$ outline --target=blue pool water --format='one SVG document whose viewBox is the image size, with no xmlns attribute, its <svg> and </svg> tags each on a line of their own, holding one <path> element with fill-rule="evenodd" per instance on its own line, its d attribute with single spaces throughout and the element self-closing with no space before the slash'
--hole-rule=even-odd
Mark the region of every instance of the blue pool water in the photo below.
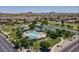
<svg viewBox="0 0 79 59">
<path fill-rule="evenodd" d="M 34 31 L 29 31 L 28 33 L 28 37 L 31 39 L 36 39 L 38 35 L 38 32 Z"/>
</svg>

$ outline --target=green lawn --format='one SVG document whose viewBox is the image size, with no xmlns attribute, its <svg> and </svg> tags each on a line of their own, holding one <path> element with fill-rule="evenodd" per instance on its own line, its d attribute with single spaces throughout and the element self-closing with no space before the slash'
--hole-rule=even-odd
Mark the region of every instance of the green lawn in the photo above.
<svg viewBox="0 0 79 59">
<path fill-rule="evenodd" d="M 45 41 L 48 42 L 51 46 L 51 47 L 60 42 L 62 40 L 58 38 L 56 39 L 50 39 Z"/>
<path fill-rule="evenodd" d="M 49 21 L 49 24 L 52 25 L 57 25 L 57 23 L 60 27 L 61 23 L 59 22 Z"/>
<path fill-rule="evenodd" d="M 39 49 L 40 47 L 40 41 L 38 41 L 34 43 L 33 48 L 35 49 Z"/>
<path fill-rule="evenodd" d="M 16 39 L 17 38 L 16 35 L 16 31 L 18 30 L 11 30 L 14 29 L 12 28 L 16 26 L 11 27 L 13 26 L 9 25 L 7 26 L 3 26 L 2 30 L 5 32 L 11 32 L 9 34 L 12 38 Z"/>
<path fill-rule="evenodd" d="M 79 28 L 77 28 L 79 25 L 78 24 L 70 23 L 64 23 L 64 26 L 62 26 L 68 28 L 67 25 L 68 27 L 68 25 L 72 27 L 73 28 L 69 28 L 71 29 L 77 30 Z M 62 27 L 60 22 L 50 21 L 52 22 L 49 21 L 50 26 L 51 25 L 58 26 Z"/>
<path fill-rule="evenodd" d="M 56 39 L 52 39 L 44 40 L 49 43 L 52 48 L 53 46 L 61 41 L 62 40 L 58 38 Z M 35 41 L 33 48 L 35 49 L 39 49 L 40 47 L 40 42 L 42 41 L 37 41 L 36 43 Z"/>
<path fill-rule="evenodd" d="M 13 39 L 17 39 L 16 33 L 16 29 L 15 31 L 13 31 L 9 34 Z"/>
<path fill-rule="evenodd" d="M 11 26 L 3 26 L 1 29 L 5 32 L 10 32 L 12 30 Z"/>
</svg>

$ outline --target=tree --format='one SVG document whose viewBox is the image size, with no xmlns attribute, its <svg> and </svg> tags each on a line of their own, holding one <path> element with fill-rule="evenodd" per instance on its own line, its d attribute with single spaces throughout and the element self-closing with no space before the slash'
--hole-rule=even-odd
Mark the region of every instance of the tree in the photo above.
<svg viewBox="0 0 79 59">
<path fill-rule="evenodd" d="M 65 31 L 64 33 L 64 37 L 68 37 L 73 35 L 74 34 L 69 31 Z"/>
<path fill-rule="evenodd" d="M 79 26 L 77 26 L 77 30 L 79 31 Z"/>
<path fill-rule="evenodd" d="M 49 36 L 54 39 L 56 39 L 59 35 L 60 37 L 60 33 L 58 29 L 58 31 L 54 31 L 48 30 L 47 31 L 48 36 Z"/>
<path fill-rule="evenodd" d="M 73 26 L 69 25 L 66 26 L 69 28 L 73 28 Z"/>
<path fill-rule="evenodd" d="M 48 25 L 48 20 L 46 19 L 42 21 L 41 25 Z"/>
<path fill-rule="evenodd" d="M 40 44 L 41 48 L 39 49 L 43 52 L 48 52 L 49 50 L 50 44 L 49 43 L 45 41 L 41 41 Z"/>
<path fill-rule="evenodd" d="M 54 24 L 57 26 L 59 26 L 59 24 Z"/>
<path fill-rule="evenodd" d="M 55 34 L 57 37 L 61 36 L 59 37 L 63 36 L 61 34 L 63 33 L 62 30 L 58 29 L 56 29 L 56 33 Z"/>
<path fill-rule="evenodd" d="M 30 46 L 33 46 L 34 41 L 33 40 L 29 40 L 30 42 Z"/>
<path fill-rule="evenodd" d="M 30 46 L 30 42 L 26 39 L 22 39 L 21 42 L 21 43 L 23 47 L 28 48 Z"/>
<path fill-rule="evenodd" d="M 17 30 L 16 35 L 18 38 L 22 38 L 22 30 L 21 32 L 20 28 L 15 29 Z"/>
<path fill-rule="evenodd" d="M 62 24 L 60 25 L 64 27 L 65 25 L 66 24 Z"/>
<path fill-rule="evenodd" d="M 61 23 L 64 24 L 64 22 L 65 21 L 61 20 Z"/>
<path fill-rule="evenodd" d="M 51 38 L 56 39 L 59 35 L 60 37 L 59 33 L 58 33 L 54 31 L 52 31 L 50 35 Z"/>
<path fill-rule="evenodd" d="M 38 22 L 35 20 L 31 22 L 33 23 L 31 24 L 36 24 Z"/>
<path fill-rule="evenodd" d="M 14 40 L 14 45 L 15 47 L 14 48 L 18 49 L 20 44 L 20 40 L 16 40 L 15 42 Z"/>
<path fill-rule="evenodd" d="M 29 24 L 30 29 L 34 29 L 36 26 L 37 21 L 35 20 L 34 22 L 33 20 L 31 24 Z"/>
</svg>

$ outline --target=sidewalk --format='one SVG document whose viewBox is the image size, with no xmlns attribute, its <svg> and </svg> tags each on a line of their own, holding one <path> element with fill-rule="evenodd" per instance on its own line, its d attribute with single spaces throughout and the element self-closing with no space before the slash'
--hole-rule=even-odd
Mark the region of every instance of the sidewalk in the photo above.
<svg viewBox="0 0 79 59">
<path fill-rule="evenodd" d="M 8 34 L 8 33 L 3 32 L 5 31 L 1 31 L 0 35 L 4 38 L 14 47 L 14 44 L 10 43 L 12 42 L 8 40 L 12 39 L 14 38 L 11 38 Z"/>
<path fill-rule="evenodd" d="M 64 41 L 65 40 L 61 37 L 60 36 L 61 42 L 58 43 L 58 44 L 54 45 L 52 49 L 51 50 L 53 53 L 55 50 L 55 49 L 57 46 L 58 45 L 60 46 Z"/>
<path fill-rule="evenodd" d="M 58 48 L 56 45 L 52 51 L 53 52 L 59 52 L 60 51 L 69 45 L 70 45 L 78 40 L 79 40 L 79 35 L 75 35 L 71 38 L 65 39 L 61 44 L 60 43 Z M 75 36 L 75 40 L 74 38 Z M 70 41 L 70 39 L 71 39 L 71 40 Z"/>
</svg>

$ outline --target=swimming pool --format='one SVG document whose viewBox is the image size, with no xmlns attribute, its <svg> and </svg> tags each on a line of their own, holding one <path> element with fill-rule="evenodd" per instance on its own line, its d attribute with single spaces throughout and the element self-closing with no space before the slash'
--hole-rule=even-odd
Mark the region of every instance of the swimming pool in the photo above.
<svg viewBox="0 0 79 59">
<path fill-rule="evenodd" d="M 27 35 L 30 39 L 37 39 L 39 33 L 36 31 L 29 31 Z"/>
</svg>

